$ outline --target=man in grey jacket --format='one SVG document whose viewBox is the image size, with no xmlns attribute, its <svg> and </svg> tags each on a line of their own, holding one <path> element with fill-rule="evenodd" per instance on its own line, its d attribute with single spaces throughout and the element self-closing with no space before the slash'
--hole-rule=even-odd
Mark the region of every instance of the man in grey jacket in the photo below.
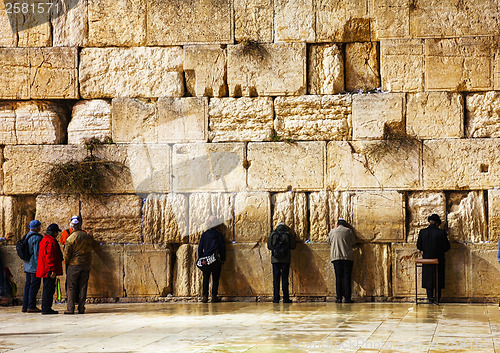
<svg viewBox="0 0 500 353">
<path fill-rule="evenodd" d="M 36 273 L 38 261 L 39 249 L 39 244 L 43 237 L 40 233 L 41 226 L 41 222 L 37 220 L 34 220 L 29 223 L 30 232 L 26 235 L 28 239 L 28 247 L 30 255 L 30 260 L 24 262 L 24 271 L 26 275 L 26 281 L 23 296 L 22 312 L 35 313 L 41 312 L 41 310 L 36 307 L 36 299 L 41 283 L 41 278 L 36 277 Z"/>
<path fill-rule="evenodd" d="M 336 302 L 341 303 L 344 296 L 344 303 L 352 303 L 351 296 L 352 291 L 351 286 L 351 278 L 354 258 L 353 253 L 353 247 L 356 242 L 356 238 L 348 223 L 344 219 L 340 218 L 337 222 L 336 227 L 330 231 L 327 241 L 331 246 L 330 253 L 330 259 L 333 264 L 336 278 Z"/>
</svg>

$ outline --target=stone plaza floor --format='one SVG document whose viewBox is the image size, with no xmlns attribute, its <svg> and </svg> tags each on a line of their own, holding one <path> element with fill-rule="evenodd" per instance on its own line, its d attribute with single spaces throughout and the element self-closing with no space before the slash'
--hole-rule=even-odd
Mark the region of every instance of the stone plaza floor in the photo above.
<svg viewBox="0 0 500 353">
<path fill-rule="evenodd" d="M 64 305 L 54 305 L 55 309 L 60 311 L 60 315 L 48 315 L 21 313 L 19 306 L 0 308 L 0 352 L 500 352 L 500 312 L 497 304 L 443 304 L 438 306 L 425 304 L 397 303 L 361 303 L 347 304 L 325 303 L 298 303 L 288 304 L 225 302 L 215 304 L 187 303 L 95 304 L 88 305 L 86 315 L 63 315 Z"/>
</svg>

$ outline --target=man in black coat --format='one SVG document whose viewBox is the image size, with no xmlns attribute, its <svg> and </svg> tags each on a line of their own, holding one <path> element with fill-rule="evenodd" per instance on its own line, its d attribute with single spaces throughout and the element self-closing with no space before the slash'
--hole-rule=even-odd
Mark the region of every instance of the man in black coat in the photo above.
<svg viewBox="0 0 500 353">
<path fill-rule="evenodd" d="M 438 227 L 441 223 L 440 217 L 436 214 L 433 214 L 428 217 L 429 225 L 427 228 L 420 230 L 417 242 L 417 248 L 423 252 L 423 259 L 438 259 L 439 263 L 438 268 L 438 282 L 437 294 L 436 291 L 436 278 L 435 265 L 423 265 L 422 270 L 422 287 L 426 289 L 428 299 L 430 303 L 436 303 L 436 293 L 438 301 L 440 299 L 442 289 L 445 285 L 445 252 L 450 249 L 450 243 L 447 237 L 446 232 Z"/>
</svg>

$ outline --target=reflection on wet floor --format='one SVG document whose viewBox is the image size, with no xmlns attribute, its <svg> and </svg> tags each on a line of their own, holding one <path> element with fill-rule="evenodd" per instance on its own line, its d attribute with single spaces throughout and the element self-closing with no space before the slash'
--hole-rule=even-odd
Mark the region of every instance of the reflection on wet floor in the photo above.
<svg viewBox="0 0 500 353">
<path fill-rule="evenodd" d="M 500 312 L 496 304 L 470 304 L 416 305 L 407 303 L 357 303 L 353 304 L 311 303 L 277 304 L 267 303 L 238 303 L 209 304 L 193 303 L 102 304 L 88 305 L 86 315 L 48 315 L 20 313 L 20 307 L 0 308 L 0 352 L 347 352 L 500 352 Z M 55 305 L 62 314 L 64 307 Z"/>
</svg>

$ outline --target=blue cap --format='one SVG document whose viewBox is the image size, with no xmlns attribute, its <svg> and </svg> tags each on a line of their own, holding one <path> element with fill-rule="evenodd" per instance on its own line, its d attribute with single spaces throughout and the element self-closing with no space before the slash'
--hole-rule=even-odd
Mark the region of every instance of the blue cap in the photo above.
<svg viewBox="0 0 500 353">
<path fill-rule="evenodd" d="M 40 227 L 41 226 L 41 222 L 37 220 L 32 220 L 29 224 L 29 228 L 32 229 L 36 229 Z"/>
</svg>

